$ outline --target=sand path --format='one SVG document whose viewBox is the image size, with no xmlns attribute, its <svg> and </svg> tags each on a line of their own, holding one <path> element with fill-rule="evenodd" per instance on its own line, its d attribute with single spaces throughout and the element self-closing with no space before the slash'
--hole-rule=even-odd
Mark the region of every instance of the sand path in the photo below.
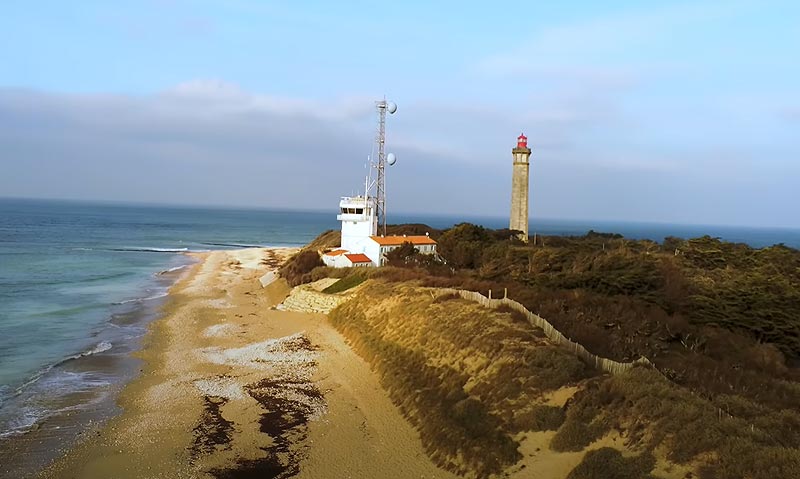
<svg viewBox="0 0 800 479">
<path fill-rule="evenodd" d="M 251 249 L 203 254 L 191 273 L 172 289 L 162 318 L 154 323 L 140 355 L 145 361 L 141 375 L 124 389 L 119 401 L 125 412 L 105 425 L 43 472 L 42 477 L 64 478 L 297 477 L 304 478 L 345 477 L 456 477 L 435 467 L 424 453 L 417 433 L 390 402 L 368 365 L 349 348 L 323 315 L 272 310 L 290 291 L 282 280 L 262 289 L 258 280 L 292 249 Z"/>
</svg>

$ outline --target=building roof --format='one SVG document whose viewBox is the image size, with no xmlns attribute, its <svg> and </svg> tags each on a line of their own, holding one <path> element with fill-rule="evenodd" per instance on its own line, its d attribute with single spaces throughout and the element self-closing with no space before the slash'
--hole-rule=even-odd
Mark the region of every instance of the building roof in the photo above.
<svg viewBox="0 0 800 479">
<path fill-rule="evenodd" d="M 342 254 L 347 253 L 347 250 L 342 249 L 338 249 L 336 250 L 335 250 L 325 253 L 326 256 L 338 256 Z"/>
<path fill-rule="evenodd" d="M 438 243 L 427 235 L 417 235 L 415 236 L 371 236 L 370 238 L 381 246 L 399 246 L 406 242 L 412 243 L 414 245 L 434 245 Z"/>
<path fill-rule="evenodd" d="M 369 257 L 364 254 L 358 253 L 360 254 L 345 254 L 346 258 L 347 258 L 353 263 L 371 263 L 372 261 Z"/>
</svg>

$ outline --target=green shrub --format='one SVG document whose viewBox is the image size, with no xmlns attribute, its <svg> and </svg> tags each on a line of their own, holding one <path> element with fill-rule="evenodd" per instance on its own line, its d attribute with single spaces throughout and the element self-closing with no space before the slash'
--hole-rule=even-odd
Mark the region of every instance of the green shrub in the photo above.
<svg viewBox="0 0 800 479">
<path fill-rule="evenodd" d="M 286 280 L 290 286 L 297 286 L 297 285 L 310 282 L 312 278 L 311 272 L 316 268 L 324 265 L 318 253 L 312 250 L 302 250 L 289 258 L 285 264 L 280 268 L 279 272 L 280 276 Z"/>
<path fill-rule="evenodd" d="M 356 286 L 364 282 L 368 276 L 355 273 L 350 273 L 352 274 L 343 278 L 322 290 L 323 293 L 332 294 L 343 292 Z"/>
</svg>

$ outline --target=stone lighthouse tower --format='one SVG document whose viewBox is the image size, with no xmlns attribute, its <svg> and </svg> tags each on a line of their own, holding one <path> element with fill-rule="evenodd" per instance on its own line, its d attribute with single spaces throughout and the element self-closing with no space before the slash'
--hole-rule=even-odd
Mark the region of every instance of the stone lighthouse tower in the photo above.
<svg viewBox="0 0 800 479">
<path fill-rule="evenodd" d="M 527 137 L 522 133 L 518 138 L 517 146 L 512 149 L 513 161 L 511 206 L 510 215 L 510 224 L 509 228 L 513 230 L 522 231 L 518 236 L 523 242 L 528 242 L 529 186 L 529 161 L 531 150 L 527 145 Z"/>
</svg>

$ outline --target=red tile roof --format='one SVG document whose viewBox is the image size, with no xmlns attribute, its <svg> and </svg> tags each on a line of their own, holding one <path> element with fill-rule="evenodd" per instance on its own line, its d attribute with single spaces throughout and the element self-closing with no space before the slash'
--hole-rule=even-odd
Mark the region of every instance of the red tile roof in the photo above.
<svg viewBox="0 0 800 479">
<path fill-rule="evenodd" d="M 372 236 L 370 238 L 382 246 L 399 246 L 406 242 L 410 242 L 414 245 L 433 245 L 437 244 L 435 240 L 432 239 L 428 236 L 419 235 L 417 236 L 388 236 L 384 237 L 380 236 Z"/>
<path fill-rule="evenodd" d="M 344 253 L 347 253 L 347 250 L 342 249 L 339 249 L 335 250 L 325 253 L 325 255 L 330 256 L 338 256 Z"/>
<path fill-rule="evenodd" d="M 345 254 L 346 257 L 353 263 L 370 263 L 372 262 L 370 258 L 364 254 Z"/>
</svg>

